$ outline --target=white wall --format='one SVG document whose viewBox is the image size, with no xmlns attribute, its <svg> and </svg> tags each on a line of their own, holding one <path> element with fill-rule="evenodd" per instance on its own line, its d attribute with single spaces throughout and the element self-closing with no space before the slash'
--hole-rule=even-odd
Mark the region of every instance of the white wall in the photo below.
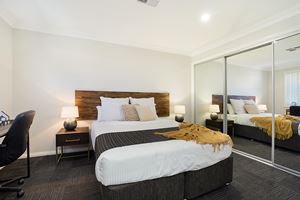
<svg viewBox="0 0 300 200">
<path fill-rule="evenodd" d="M 88 40 L 77 39 L 69 37 L 57 36 L 28 31 L 14 30 L 14 84 L 13 88 L 14 96 L 13 104 L 15 113 L 21 112 L 29 109 L 33 109 L 37 111 L 31 133 L 31 150 L 35 155 L 53 152 L 55 148 L 55 134 L 62 125 L 63 120 L 59 118 L 61 106 L 74 104 L 74 90 L 78 89 L 93 90 L 132 91 L 161 92 L 169 92 L 172 105 L 180 103 L 187 105 L 187 113 L 190 113 L 190 58 L 182 56 L 123 46 Z M 189 120 L 190 116 L 185 116 Z"/>
<path fill-rule="evenodd" d="M 203 124 L 208 111 L 208 107 L 212 102 L 212 94 L 224 94 L 224 63 L 222 60 L 218 60 L 218 62 L 214 61 L 202 64 L 196 65 L 195 74 L 195 85 L 196 91 L 195 95 L 196 97 L 195 101 L 196 109 L 196 122 Z M 235 95 L 256 96 L 257 103 L 267 104 L 268 107 L 271 108 L 269 104 L 269 97 L 268 93 L 269 89 L 269 72 L 250 68 L 242 67 L 237 66 L 228 64 L 227 89 L 227 93 L 230 95 Z"/>
<path fill-rule="evenodd" d="M 12 44 L 12 28 L 7 24 L 0 18 L 0 72 L 0 110 L 4 111 L 10 115 L 12 115 L 12 69 L 13 65 Z"/>
</svg>

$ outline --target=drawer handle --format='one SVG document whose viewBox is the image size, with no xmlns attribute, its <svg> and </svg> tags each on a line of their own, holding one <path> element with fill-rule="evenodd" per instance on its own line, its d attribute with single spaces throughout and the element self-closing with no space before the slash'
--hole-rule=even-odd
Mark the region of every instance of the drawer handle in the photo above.
<svg viewBox="0 0 300 200">
<path fill-rule="evenodd" d="M 70 142 L 68 143 L 73 142 L 79 142 L 81 140 L 79 139 L 66 139 L 65 142 Z"/>
</svg>

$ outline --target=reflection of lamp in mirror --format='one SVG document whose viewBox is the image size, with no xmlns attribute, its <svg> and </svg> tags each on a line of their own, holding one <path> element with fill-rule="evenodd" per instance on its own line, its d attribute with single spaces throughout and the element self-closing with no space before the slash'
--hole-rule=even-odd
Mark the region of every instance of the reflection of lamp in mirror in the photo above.
<svg viewBox="0 0 300 200">
<path fill-rule="evenodd" d="M 175 120 L 178 122 L 183 122 L 184 120 L 185 109 L 185 105 L 176 105 L 174 106 Z"/>
<path fill-rule="evenodd" d="M 258 104 L 260 105 L 257 105 L 259 112 L 263 113 L 267 111 L 267 105 L 263 104 Z"/>
<path fill-rule="evenodd" d="M 213 120 L 217 120 L 218 118 L 218 114 L 216 114 L 220 112 L 220 110 L 219 105 L 214 104 L 209 106 L 209 111 L 211 114 L 210 113 L 210 118 Z"/>
<path fill-rule="evenodd" d="M 64 124 L 64 128 L 68 131 L 72 131 L 76 129 L 77 125 L 77 122 L 75 118 L 79 117 L 78 107 L 76 106 L 66 106 L 62 108 L 61 114 L 61 118 L 65 118 Z"/>
</svg>

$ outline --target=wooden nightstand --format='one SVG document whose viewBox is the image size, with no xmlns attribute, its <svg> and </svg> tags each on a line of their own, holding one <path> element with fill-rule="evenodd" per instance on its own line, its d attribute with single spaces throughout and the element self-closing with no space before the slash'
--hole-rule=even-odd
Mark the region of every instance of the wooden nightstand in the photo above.
<svg viewBox="0 0 300 200">
<path fill-rule="evenodd" d="M 221 119 L 214 120 L 208 119 L 206 119 L 205 124 L 206 127 L 213 130 L 223 132 L 223 120 Z M 232 120 L 227 120 L 228 128 L 228 134 L 234 136 L 234 121 Z"/>
<path fill-rule="evenodd" d="M 59 164 L 60 160 L 64 158 L 75 157 L 80 156 L 87 155 L 89 160 L 90 154 L 90 143 L 89 128 L 87 127 L 77 127 L 76 130 L 72 131 L 67 131 L 63 128 L 62 127 L 56 135 L 56 156 L 57 164 Z M 74 145 L 87 145 L 87 154 L 79 154 L 71 156 L 63 156 L 63 150 L 64 146 L 71 146 Z M 60 146 L 60 154 L 58 154 L 58 149 Z"/>
</svg>

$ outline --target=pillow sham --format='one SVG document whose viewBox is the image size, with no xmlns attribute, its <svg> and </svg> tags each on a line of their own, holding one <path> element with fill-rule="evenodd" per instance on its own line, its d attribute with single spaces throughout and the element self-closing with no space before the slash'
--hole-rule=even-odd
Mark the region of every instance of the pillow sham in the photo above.
<svg viewBox="0 0 300 200">
<path fill-rule="evenodd" d="M 227 109 L 229 114 L 234 115 L 235 113 L 233 108 L 231 104 L 227 104 Z"/>
<path fill-rule="evenodd" d="M 140 121 L 149 121 L 156 120 L 157 118 L 155 114 L 153 112 L 150 107 L 141 105 L 135 105 L 136 110 L 138 114 L 138 118 L 139 116 Z"/>
<path fill-rule="evenodd" d="M 100 121 L 101 121 L 101 108 L 102 110 L 101 106 L 96 106 L 97 110 L 97 120 Z"/>
<path fill-rule="evenodd" d="M 139 121 L 139 117 L 137 111 L 135 107 L 135 105 L 130 105 L 130 104 L 128 105 L 122 105 L 122 108 L 124 116 L 125 121 Z"/>
<path fill-rule="evenodd" d="M 156 118 L 158 117 L 157 114 L 156 110 L 156 106 L 154 97 L 146 98 L 135 98 L 129 97 L 130 101 L 130 104 L 136 104 L 144 106 L 148 106 L 150 109 L 154 114 Z"/>
<path fill-rule="evenodd" d="M 102 97 L 102 96 L 100 97 L 101 101 L 101 120 L 104 121 L 120 121 L 124 120 L 124 115 L 122 109 L 122 105 L 130 104 L 129 103 L 129 98 L 114 98 Z"/>
<path fill-rule="evenodd" d="M 252 105 L 257 103 L 253 102 L 255 101 L 251 99 L 252 100 L 244 100 L 244 103 L 248 105 Z"/>
<path fill-rule="evenodd" d="M 244 100 L 230 99 L 231 104 L 235 113 L 238 114 L 244 114 L 246 113 L 244 108 L 245 102 L 244 104 Z"/>
<path fill-rule="evenodd" d="M 247 113 L 252 114 L 259 114 L 260 113 L 258 108 L 256 104 L 245 104 L 244 107 L 247 112 Z"/>
</svg>

